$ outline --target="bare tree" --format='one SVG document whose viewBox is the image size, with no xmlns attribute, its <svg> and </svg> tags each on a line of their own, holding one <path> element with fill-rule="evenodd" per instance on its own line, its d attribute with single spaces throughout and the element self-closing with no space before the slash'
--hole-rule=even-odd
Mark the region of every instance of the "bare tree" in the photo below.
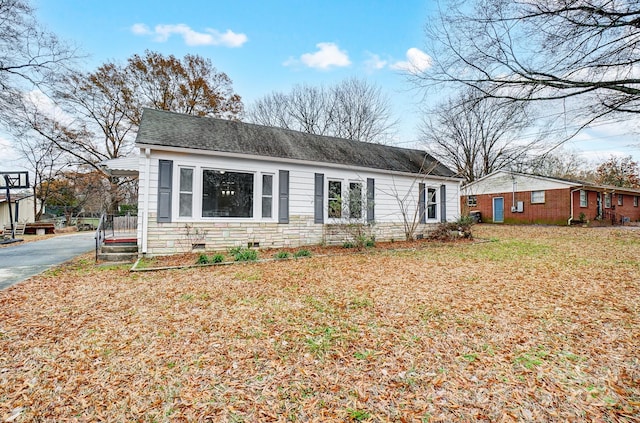
<svg viewBox="0 0 640 423">
<path fill-rule="evenodd" d="M 330 101 L 333 107 L 329 107 L 334 135 L 342 138 L 373 142 L 382 142 L 388 139 L 390 135 L 390 131 L 395 124 L 391 116 L 389 99 L 382 95 L 380 88 L 368 84 L 362 80 L 351 78 L 343 81 L 331 89 Z"/>
<path fill-rule="evenodd" d="M 435 19 L 427 25 L 427 37 L 430 43 L 429 52 L 433 60 L 433 66 L 418 76 L 417 81 L 425 87 L 450 83 L 471 87 L 486 96 L 523 102 L 574 99 L 581 101 L 572 114 L 584 113 L 589 119 L 581 121 L 581 129 L 596 119 L 612 113 L 640 113 L 640 76 L 637 71 L 640 58 L 640 6 L 637 1 L 625 0 L 476 0 L 472 3 L 452 0 L 447 8 L 440 11 L 439 19 Z"/>
<path fill-rule="evenodd" d="M 295 85 L 289 94 L 275 92 L 260 99 L 250 106 L 247 115 L 248 120 L 254 123 L 285 128 L 320 135 L 333 136 L 362 141 L 383 143 L 390 139 L 396 122 L 392 118 L 389 100 L 378 87 L 371 85 L 364 80 L 354 78 L 345 80 L 329 88 L 306 85 Z"/>
<path fill-rule="evenodd" d="M 425 220 L 429 213 L 428 208 L 430 204 L 425 184 L 428 178 L 440 164 L 425 152 L 419 173 L 413 178 L 407 186 L 400 186 L 393 177 L 393 183 L 388 190 L 381 190 L 387 195 L 391 196 L 396 202 L 399 208 L 402 219 L 404 233 L 406 242 L 416 239 L 416 233 L 421 225 Z"/>
<path fill-rule="evenodd" d="M 4 112 L 10 109 L 12 101 L 23 89 L 50 83 L 62 69 L 66 69 L 75 55 L 75 51 L 63 43 L 53 34 L 41 28 L 34 16 L 34 11 L 27 0 L 0 0 L 0 111 Z"/>
<path fill-rule="evenodd" d="M 520 167 L 513 168 L 513 170 L 531 173 L 544 176 L 554 177 L 578 180 L 590 180 L 588 165 L 587 161 L 579 156 L 577 152 L 569 149 L 560 148 L 534 158 L 529 162 L 522 163 Z"/>
<path fill-rule="evenodd" d="M 455 97 L 438 105 L 425 115 L 420 130 L 426 149 L 443 163 L 464 178 L 466 182 L 470 182 L 502 168 L 515 166 L 529 158 L 535 150 L 543 145 L 539 136 L 529 139 L 523 136 L 523 131 L 532 127 L 532 119 L 525 105 L 501 102 L 495 99 L 484 99 L 472 90 L 467 89 Z"/>
</svg>

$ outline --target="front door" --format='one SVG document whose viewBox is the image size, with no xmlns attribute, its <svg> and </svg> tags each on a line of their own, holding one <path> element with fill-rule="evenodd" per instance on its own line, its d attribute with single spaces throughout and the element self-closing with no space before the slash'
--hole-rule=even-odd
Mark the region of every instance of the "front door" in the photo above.
<svg viewBox="0 0 640 423">
<path fill-rule="evenodd" d="M 503 197 L 497 197 L 493 198 L 493 222 L 496 223 L 502 223 L 504 220 L 504 201 Z"/>
</svg>

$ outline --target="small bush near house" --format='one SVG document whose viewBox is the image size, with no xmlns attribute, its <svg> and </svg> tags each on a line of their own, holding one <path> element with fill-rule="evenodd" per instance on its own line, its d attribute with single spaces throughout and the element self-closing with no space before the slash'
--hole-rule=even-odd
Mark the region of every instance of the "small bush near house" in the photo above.
<svg viewBox="0 0 640 423">
<path fill-rule="evenodd" d="M 237 248 L 234 255 L 235 261 L 253 261 L 257 260 L 258 256 L 258 254 L 256 250 L 252 250 L 244 248 Z"/>
<path fill-rule="evenodd" d="M 199 264 L 207 264 L 211 261 L 209 261 L 209 257 L 205 254 L 203 253 L 199 255 L 197 260 L 196 263 Z"/>
<path fill-rule="evenodd" d="M 281 251 L 274 255 L 275 259 L 287 259 L 290 257 L 290 253 L 286 251 Z"/>
<path fill-rule="evenodd" d="M 471 228 L 473 224 L 473 219 L 469 216 L 463 216 L 455 222 L 446 222 L 440 223 L 428 236 L 428 240 L 448 241 L 459 238 L 472 238 Z"/>
<path fill-rule="evenodd" d="M 311 256 L 311 252 L 309 250 L 303 249 L 296 252 L 295 251 L 294 257 L 298 258 L 301 257 L 309 257 Z"/>
<path fill-rule="evenodd" d="M 220 263 L 224 262 L 225 258 L 224 255 L 220 254 L 217 254 L 210 258 L 210 262 L 213 263 Z"/>
</svg>

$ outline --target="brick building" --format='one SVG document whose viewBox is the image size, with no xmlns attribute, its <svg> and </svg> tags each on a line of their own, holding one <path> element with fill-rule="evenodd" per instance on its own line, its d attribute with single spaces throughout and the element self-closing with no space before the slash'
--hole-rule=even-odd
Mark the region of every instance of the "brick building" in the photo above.
<svg viewBox="0 0 640 423">
<path fill-rule="evenodd" d="M 640 189 L 634 189 L 600 185 L 581 181 L 577 181 L 499 170 L 461 188 L 461 208 L 463 216 L 472 212 L 479 212 L 483 222 L 509 223 L 546 224 L 566 225 L 580 221 L 593 221 L 597 220 L 617 224 L 640 221 Z"/>
</svg>

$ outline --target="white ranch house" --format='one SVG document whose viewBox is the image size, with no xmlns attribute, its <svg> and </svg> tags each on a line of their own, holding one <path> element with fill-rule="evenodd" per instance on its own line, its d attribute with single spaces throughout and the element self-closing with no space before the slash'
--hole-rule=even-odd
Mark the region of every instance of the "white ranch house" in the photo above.
<svg viewBox="0 0 640 423">
<path fill-rule="evenodd" d="M 416 234 L 424 234 L 438 222 L 456 220 L 460 215 L 460 179 L 450 170 L 422 151 L 315 135 L 277 128 L 226 120 L 145 109 L 137 137 L 139 185 L 138 245 L 140 253 L 146 255 L 163 255 L 190 251 L 194 245 L 209 250 L 223 249 L 236 246 L 284 247 L 343 242 L 345 236 L 339 230 L 340 224 L 358 222 L 370 225 L 376 240 L 404 240 L 405 234 L 403 213 L 418 222 Z"/>
</svg>

